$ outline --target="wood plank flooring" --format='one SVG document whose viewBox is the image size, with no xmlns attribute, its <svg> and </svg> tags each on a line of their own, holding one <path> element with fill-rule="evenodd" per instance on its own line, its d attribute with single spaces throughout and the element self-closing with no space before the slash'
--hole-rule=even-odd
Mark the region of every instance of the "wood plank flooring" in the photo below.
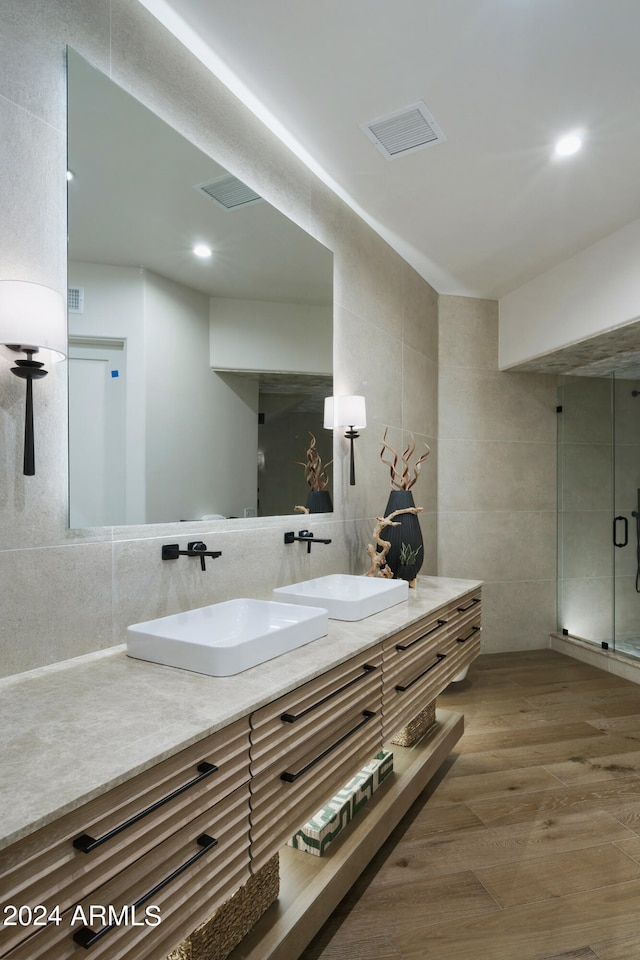
<svg viewBox="0 0 640 960">
<path fill-rule="evenodd" d="M 451 756 L 304 953 L 300 960 L 640 960 L 640 687 L 561 654 L 546 650 L 481 656 L 471 668 L 467 680 L 449 687 L 437 705 L 465 714 L 465 733 Z"/>
</svg>

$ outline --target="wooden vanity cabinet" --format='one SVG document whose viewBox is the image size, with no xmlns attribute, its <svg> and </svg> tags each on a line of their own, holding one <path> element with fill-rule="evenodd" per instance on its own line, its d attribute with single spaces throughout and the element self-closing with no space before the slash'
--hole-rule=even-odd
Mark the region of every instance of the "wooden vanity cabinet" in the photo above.
<svg viewBox="0 0 640 960">
<path fill-rule="evenodd" d="M 279 852 L 284 871 L 280 910 L 266 912 L 233 955 L 248 960 L 290 960 L 302 950 L 433 775 L 463 732 L 463 717 L 440 710 L 435 726 L 411 749 L 395 748 L 394 774 L 369 803 L 366 815 L 337 841 L 326 858 L 313 858 L 284 846 L 291 835 L 382 748 L 383 744 L 425 710 L 446 685 L 480 653 L 480 587 L 430 612 L 411 625 L 206 738 L 115 787 L 0 852 L 0 905 L 24 906 L 23 918 L 41 906 L 45 917 L 59 908 L 60 921 L 38 927 L 21 923 L 0 926 L 1 960 L 123 960 L 162 960 Z M 112 908 L 112 916 L 85 926 L 82 916 L 72 925 L 79 907 L 89 918 L 91 906 Z M 68 775 L 78 779 L 78 767 Z"/>
<path fill-rule="evenodd" d="M 251 718 L 251 871 L 259 870 L 307 818 L 311 815 L 366 762 L 380 750 L 382 742 L 381 701 L 382 646 L 377 645 L 255 712 Z"/>
<path fill-rule="evenodd" d="M 18 960 L 91 957 L 116 960 L 135 950 L 136 960 L 164 957 L 162 944 L 168 943 L 167 952 L 249 878 L 249 725 L 247 717 L 200 741 L 0 852 L 0 902 L 5 910 L 0 935 L 0 956 Z M 74 941 L 84 926 L 75 907 L 112 906 L 120 917 L 122 908 L 140 902 L 139 908 L 125 916 L 128 922 L 108 930 L 87 947 Z M 57 906 L 61 920 L 44 926 L 24 925 L 8 926 L 5 905 L 24 906 L 23 920 L 29 911 L 49 917 Z M 160 908 L 161 922 L 152 926 L 144 909 L 151 904 Z M 95 935 L 104 927 L 99 920 L 89 928 Z M 45 911 L 34 911 L 41 904 Z"/>
<path fill-rule="evenodd" d="M 480 626 L 481 606 L 480 591 L 476 590 L 450 604 L 444 605 L 409 627 L 383 641 L 383 735 L 385 740 L 393 736 L 437 697 L 458 673 L 480 653 Z"/>
</svg>

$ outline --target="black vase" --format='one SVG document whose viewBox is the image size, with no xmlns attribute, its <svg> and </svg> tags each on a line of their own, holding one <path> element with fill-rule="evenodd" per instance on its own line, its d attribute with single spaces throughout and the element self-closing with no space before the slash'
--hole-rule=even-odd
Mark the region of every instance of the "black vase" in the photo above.
<svg viewBox="0 0 640 960">
<path fill-rule="evenodd" d="M 410 582 L 414 581 L 417 575 L 417 563 L 407 565 L 400 565 L 395 572 L 395 579 L 402 579 Z"/>
<path fill-rule="evenodd" d="M 328 490 L 320 491 L 309 491 L 307 495 L 306 506 L 310 513 L 324 513 L 333 512 L 332 501 Z"/>
<path fill-rule="evenodd" d="M 399 526 L 389 525 L 383 528 L 380 534 L 381 539 L 389 541 L 391 545 L 386 557 L 386 562 L 397 578 L 401 565 L 400 559 L 402 544 L 408 544 L 416 553 L 416 560 L 410 567 L 415 571 L 414 578 L 422 566 L 424 557 L 423 540 L 417 514 L 407 513 L 396 517 L 394 522 L 399 522 Z M 384 516 L 388 517 L 394 511 L 415 506 L 412 492 L 403 490 L 392 490 L 389 496 Z"/>
</svg>

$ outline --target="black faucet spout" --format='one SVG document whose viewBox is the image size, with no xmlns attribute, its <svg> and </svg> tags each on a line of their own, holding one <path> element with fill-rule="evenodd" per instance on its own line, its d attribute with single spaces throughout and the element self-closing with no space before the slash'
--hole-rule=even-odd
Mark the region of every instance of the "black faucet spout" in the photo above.
<svg viewBox="0 0 640 960">
<path fill-rule="evenodd" d="M 178 544 L 166 544 L 162 545 L 162 560 L 175 560 L 180 556 L 199 557 L 201 562 L 201 570 L 205 572 L 206 568 L 205 558 L 209 557 L 213 559 L 220 557 L 223 553 L 220 551 L 211 551 L 207 550 L 206 544 L 201 541 L 188 542 L 187 550 L 180 550 Z"/>
<path fill-rule="evenodd" d="M 332 542 L 331 539 L 319 538 L 315 538 L 313 532 L 306 530 L 301 530 L 296 537 L 293 531 L 285 532 L 284 537 L 284 543 L 289 544 L 297 541 L 302 542 L 306 542 L 307 546 L 307 553 L 311 553 L 311 543 L 317 543 L 328 544 Z"/>
</svg>

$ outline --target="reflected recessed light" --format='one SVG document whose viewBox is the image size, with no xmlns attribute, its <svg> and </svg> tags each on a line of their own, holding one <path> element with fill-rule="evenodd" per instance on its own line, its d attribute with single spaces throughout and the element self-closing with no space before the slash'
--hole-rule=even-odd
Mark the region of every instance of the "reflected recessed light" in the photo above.
<svg viewBox="0 0 640 960">
<path fill-rule="evenodd" d="M 554 147 L 554 154 L 559 157 L 563 157 L 570 156 L 576 153 L 582 148 L 584 140 L 584 134 L 580 131 L 575 130 L 559 138 Z"/>
<path fill-rule="evenodd" d="M 72 171 L 67 169 L 66 173 L 66 177 L 67 181 L 71 181 L 74 179 L 74 175 Z"/>
<path fill-rule="evenodd" d="M 212 250 L 207 244 L 199 243 L 193 246 L 193 251 L 194 255 L 202 259 L 206 259 L 212 256 Z"/>
</svg>

